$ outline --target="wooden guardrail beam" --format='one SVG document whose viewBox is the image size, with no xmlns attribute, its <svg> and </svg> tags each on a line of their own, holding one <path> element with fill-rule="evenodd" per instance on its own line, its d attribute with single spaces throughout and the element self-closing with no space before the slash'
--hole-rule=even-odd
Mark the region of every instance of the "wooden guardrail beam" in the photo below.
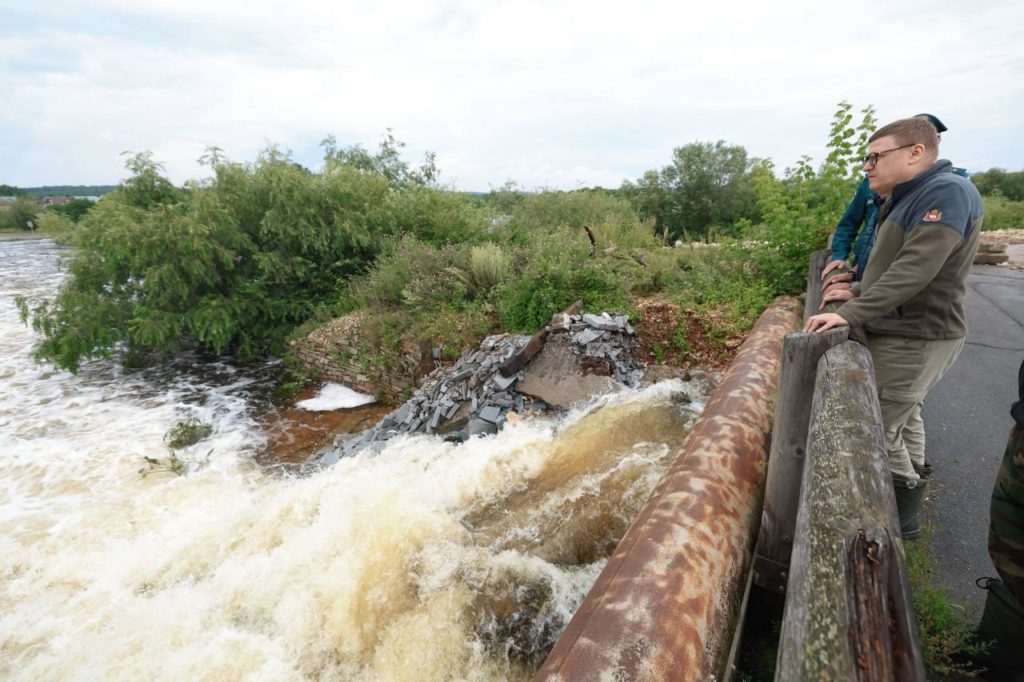
<svg viewBox="0 0 1024 682">
<path fill-rule="evenodd" d="M 847 340 L 847 328 L 843 327 L 820 333 L 795 332 L 787 335 L 784 340 L 771 444 L 766 479 L 765 498 L 753 570 L 754 584 L 774 592 L 784 593 L 786 589 L 802 480 L 811 409 L 811 398 L 813 394 L 819 358 L 828 349 Z"/>
<path fill-rule="evenodd" d="M 925 680 L 924 665 L 892 489 L 870 356 L 864 345 L 848 341 L 825 352 L 819 362 L 812 408 L 807 449 L 775 679 L 784 682 L 799 680 Z"/>
</svg>

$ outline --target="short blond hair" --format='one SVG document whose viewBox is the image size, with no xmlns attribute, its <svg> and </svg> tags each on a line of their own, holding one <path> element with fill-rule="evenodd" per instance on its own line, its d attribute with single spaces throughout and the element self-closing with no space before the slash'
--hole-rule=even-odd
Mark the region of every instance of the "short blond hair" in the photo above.
<svg viewBox="0 0 1024 682">
<path fill-rule="evenodd" d="M 886 125 L 874 132 L 869 139 L 869 143 L 886 136 L 892 136 L 898 145 L 922 144 L 925 150 L 937 154 L 939 143 L 939 135 L 934 125 L 928 119 L 915 117 L 913 118 L 901 119 Z"/>
</svg>

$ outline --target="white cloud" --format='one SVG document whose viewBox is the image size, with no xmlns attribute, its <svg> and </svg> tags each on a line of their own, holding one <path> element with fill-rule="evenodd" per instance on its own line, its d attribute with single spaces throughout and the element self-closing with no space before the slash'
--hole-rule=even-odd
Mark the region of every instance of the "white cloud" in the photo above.
<svg viewBox="0 0 1024 682">
<path fill-rule="evenodd" d="M 202 172 L 195 162 L 205 145 L 220 145 L 234 159 L 251 160 L 268 142 L 295 149 L 301 163 L 316 164 L 316 143 L 332 132 L 341 144 L 375 145 L 387 127 L 408 144 L 412 158 L 434 149 L 446 179 L 465 189 L 483 190 L 512 178 L 527 186 L 613 185 L 668 162 L 672 148 L 696 140 L 725 139 L 784 167 L 806 153 L 821 158 L 831 114 L 840 99 L 877 106 L 880 121 L 929 110 L 951 126 L 944 143 L 949 156 L 976 168 L 1024 166 L 1024 142 L 1019 134 L 1024 68 L 1015 33 L 1024 18 L 1024 6 L 1006 1 L 978 6 L 945 1 L 849 4 L 736 2 L 705 3 L 536 1 L 504 2 L 221 2 L 128 0 L 83 6 L 61 1 L 15 15 L 9 28 L 0 28 L 0 91 L 13 106 L 1 107 L 0 182 L 19 184 L 107 182 L 122 177 L 120 151 L 152 149 L 178 183 Z"/>
</svg>

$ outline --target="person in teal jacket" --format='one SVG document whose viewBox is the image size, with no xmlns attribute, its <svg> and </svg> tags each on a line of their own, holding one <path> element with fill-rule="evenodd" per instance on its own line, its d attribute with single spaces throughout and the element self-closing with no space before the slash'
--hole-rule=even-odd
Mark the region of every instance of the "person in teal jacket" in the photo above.
<svg viewBox="0 0 1024 682">
<path fill-rule="evenodd" d="M 832 242 L 832 262 L 837 264 L 833 267 L 845 266 L 851 254 L 851 243 L 853 246 L 854 263 L 853 280 L 860 281 L 873 241 L 875 226 L 882 198 L 870 189 L 866 176 L 859 185 L 853 198 L 836 227 Z"/>
</svg>

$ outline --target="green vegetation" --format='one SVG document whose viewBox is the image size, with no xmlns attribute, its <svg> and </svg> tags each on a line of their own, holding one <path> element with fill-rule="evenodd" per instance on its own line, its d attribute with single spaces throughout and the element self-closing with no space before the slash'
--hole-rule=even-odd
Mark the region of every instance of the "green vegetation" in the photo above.
<svg viewBox="0 0 1024 682">
<path fill-rule="evenodd" d="M 1017 201 L 1006 198 L 998 192 L 983 197 L 985 212 L 982 231 L 1005 229 L 1024 229 L 1024 201 Z"/>
<path fill-rule="evenodd" d="M 973 677 L 980 671 L 969 659 L 983 652 L 985 646 L 977 641 L 975 625 L 967 620 L 964 607 L 952 601 L 948 590 L 940 585 L 937 577 L 938 567 L 931 548 L 932 538 L 930 525 L 925 524 L 923 536 L 916 541 L 905 543 L 909 576 L 920 632 L 926 665 L 931 672 L 942 675 L 954 673 Z"/>
<path fill-rule="evenodd" d="M 86 199 L 73 199 L 64 204 L 54 205 L 48 208 L 48 210 L 64 216 L 76 223 L 95 205 L 93 201 Z"/>
<path fill-rule="evenodd" d="M 728 145 L 723 139 L 713 143 L 693 143 L 674 149 L 671 163 L 660 170 L 649 170 L 635 183 L 625 182 L 621 190 L 637 206 L 641 217 L 653 219 L 656 232 L 671 240 L 703 237 L 713 227 L 727 228 L 742 220 L 758 221 L 759 217 L 752 172 L 757 162 L 748 158 L 744 147 Z"/>
<path fill-rule="evenodd" d="M 171 449 L 179 449 L 191 446 L 209 437 L 213 432 L 213 426 L 194 417 L 191 417 L 175 424 L 164 436 L 164 440 Z"/>
<path fill-rule="evenodd" d="M 20 230 L 31 230 L 35 224 L 36 217 L 41 209 L 35 200 L 20 194 L 11 205 L 6 206 L 4 211 L 0 211 L 0 228 Z"/>
<path fill-rule="evenodd" d="M 983 197 L 985 209 L 985 217 L 982 230 L 1017 229 L 1024 229 L 1024 170 L 1013 172 L 998 168 L 993 168 L 988 171 L 973 173 L 970 177 Z"/>
<path fill-rule="evenodd" d="M 19 302 L 23 316 L 43 335 L 36 356 L 75 371 L 85 358 L 109 356 L 122 347 L 128 357 L 165 356 L 190 346 L 250 356 L 277 352 L 288 333 L 315 314 L 318 308 L 336 302 L 346 280 L 372 263 L 387 235 L 409 233 L 430 242 L 482 229 L 482 223 L 462 196 L 425 185 L 435 171 L 430 164 L 415 170 L 398 161 L 394 142 L 388 138 L 375 156 L 360 149 L 338 150 L 327 140 L 324 170 L 312 174 L 272 147 L 253 164 L 229 163 L 213 148 L 203 159 L 214 174 L 210 180 L 176 189 L 162 174 L 163 168 L 146 153 L 130 156 L 127 164 L 132 176 L 85 215 L 73 233 L 68 278 L 53 301 Z"/>
<path fill-rule="evenodd" d="M 114 191 L 118 188 L 113 185 L 69 185 L 67 186 L 45 186 L 21 188 L 19 192 L 34 197 L 59 196 L 101 196 Z M 0 195 L 6 194 L 0 190 Z"/>
<path fill-rule="evenodd" d="M 167 356 L 190 346 L 248 356 L 280 353 L 284 339 L 321 321 L 359 309 L 369 311 L 371 332 L 391 355 L 407 341 L 427 340 L 455 352 L 496 331 L 531 332 L 577 299 L 589 310 L 616 309 L 632 312 L 639 297 L 658 296 L 675 303 L 703 326 L 701 335 L 722 346 L 746 331 L 773 296 L 802 289 L 808 251 L 821 247 L 853 191 L 867 133 L 875 124 L 870 106 L 855 126 L 850 105 L 842 102 L 830 129 L 829 156 L 816 170 L 807 158 L 778 178 L 769 162 L 748 160 L 745 149 L 723 143 L 696 143 L 675 149 L 672 163 L 643 182 L 616 190 L 521 192 L 512 182 L 482 197 L 440 187 L 432 155 L 416 168 L 401 160 L 401 144 L 388 134 L 375 154 L 359 147 L 339 148 L 333 137 L 324 140 L 324 165 L 309 171 L 272 146 L 253 163 L 233 163 L 212 147 L 202 159 L 212 177 L 176 188 L 148 152 L 127 157 L 128 179 L 72 224 L 61 223 L 73 248 L 68 278 L 53 301 L 19 301 L 23 317 L 42 335 L 35 355 L 75 371 L 85 359 L 117 354 L 131 362 Z M 660 350 L 690 350 L 692 341 L 681 328 Z M 682 234 L 716 242 L 675 244 Z"/>
<path fill-rule="evenodd" d="M 1010 172 L 1000 168 L 993 168 L 987 171 L 971 174 L 971 179 L 977 187 L 982 195 L 986 197 L 1000 195 L 1008 200 L 1017 202 L 1024 201 L 1024 171 Z"/>
</svg>

